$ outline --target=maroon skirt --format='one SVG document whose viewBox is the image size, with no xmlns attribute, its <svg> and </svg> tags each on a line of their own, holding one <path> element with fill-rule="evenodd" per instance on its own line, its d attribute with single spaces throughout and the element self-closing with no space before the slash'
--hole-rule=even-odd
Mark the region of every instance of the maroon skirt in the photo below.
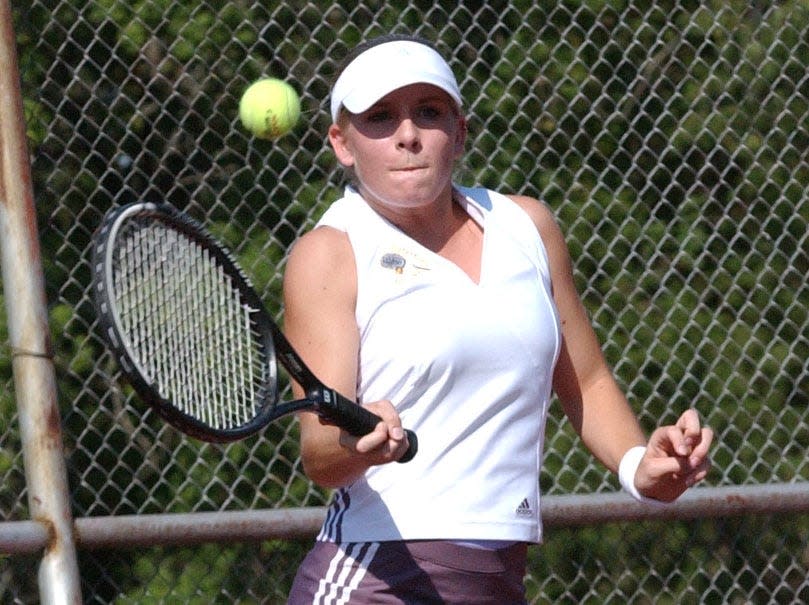
<svg viewBox="0 0 809 605">
<path fill-rule="evenodd" d="M 466 605 L 493 605 L 526 604 L 523 578 L 525 574 L 527 545 L 522 543 L 496 550 L 474 548 L 445 541 L 395 541 L 383 542 L 337 544 L 329 542 L 317 542 L 298 570 L 287 605 L 374 604 L 442 605 L 455 603 Z"/>
</svg>

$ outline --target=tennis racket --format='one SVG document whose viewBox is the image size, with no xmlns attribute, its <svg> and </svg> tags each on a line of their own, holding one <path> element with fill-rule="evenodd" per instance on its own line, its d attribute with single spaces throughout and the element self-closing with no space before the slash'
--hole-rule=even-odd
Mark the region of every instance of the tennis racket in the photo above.
<svg viewBox="0 0 809 605">
<path fill-rule="evenodd" d="M 165 420 L 183 433 L 205 441 L 227 442 L 253 435 L 275 419 L 300 410 L 312 411 L 358 437 L 372 431 L 381 418 L 322 383 L 304 363 L 272 319 L 252 286 L 231 255 L 199 224 L 170 205 L 140 202 L 118 207 L 107 214 L 94 237 L 92 269 L 94 298 L 101 331 L 113 355 L 137 394 Z M 304 390 L 305 399 L 279 403 L 278 362 Z M 416 434 L 408 430 L 409 449 L 399 462 L 411 460 L 417 450 Z"/>
</svg>

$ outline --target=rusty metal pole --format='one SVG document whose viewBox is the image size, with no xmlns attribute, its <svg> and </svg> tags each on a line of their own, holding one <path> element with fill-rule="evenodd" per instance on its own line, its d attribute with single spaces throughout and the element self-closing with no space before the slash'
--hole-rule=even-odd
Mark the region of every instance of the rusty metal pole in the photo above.
<svg viewBox="0 0 809 605">
<path fill-rule="evenodd" d="M 38 576 L 40 599 L 43 604 L 81 604 L 80 585 L 62 437 L 45 293 L 22 104 L 14 30 L 9 0 L 0 0 L 0 251 L 6 302 L 16 398 L 18 408 L 30 514 L 33 520 L 43 523 L 49 531 L 50 539 L 43 553 Z"/>
</svg>

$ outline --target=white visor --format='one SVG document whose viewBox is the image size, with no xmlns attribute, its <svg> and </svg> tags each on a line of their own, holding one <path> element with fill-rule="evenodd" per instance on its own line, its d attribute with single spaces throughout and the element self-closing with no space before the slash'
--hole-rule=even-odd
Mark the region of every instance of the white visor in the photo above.
<svg viewBox="0 0 809 605">
<path fill-rule="evenodd" d="M 333 122 L 337 121 L 341 105 L 354 115 L 365 111 L 387 94 L 405 86 L 418 83 L 432 84 L 444 90 L 460 108 L 462 104 L 460 91 L 454 75 L 446 61 L 435 50 L 424 44 L 412 41 L 391 41 L 370 48 L 359 55 L 344 69 L 333 88 L 331 96 L 331 115 Z"/>
</svg>

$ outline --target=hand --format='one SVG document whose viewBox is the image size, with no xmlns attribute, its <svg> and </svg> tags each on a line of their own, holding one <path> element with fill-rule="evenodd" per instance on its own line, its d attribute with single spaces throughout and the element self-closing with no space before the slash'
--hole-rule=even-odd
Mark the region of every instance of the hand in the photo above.
<svg viewBox="0 0 809 605">
<path fill-rule="evenodd" d="M 691 486 L 705 478 L 710 468 L 708 453 L 713 437 L 713 431 L 709 428 L 700 426 L 700 420 L 695 410 L 689 409 L 681 415 L 676 424 L 660 427 L 652 433 L 645 453 L 635 475 L 635 486 L 643 496 L 666 502 L 673 501 Z"/>
<path fill-rule="evenodd" d="M 366 456 L 368 465 L 376 465 L 396 461 L 404 455 L 408 448 L 409 444 L 398 413 L 390 401 L 383 400 L 363 406 L 383 418 L 372 432 L 360 437 L 355 436 L 342 429 L 340 433 L 340 446 L 355 454 Z"/>
</svg>

